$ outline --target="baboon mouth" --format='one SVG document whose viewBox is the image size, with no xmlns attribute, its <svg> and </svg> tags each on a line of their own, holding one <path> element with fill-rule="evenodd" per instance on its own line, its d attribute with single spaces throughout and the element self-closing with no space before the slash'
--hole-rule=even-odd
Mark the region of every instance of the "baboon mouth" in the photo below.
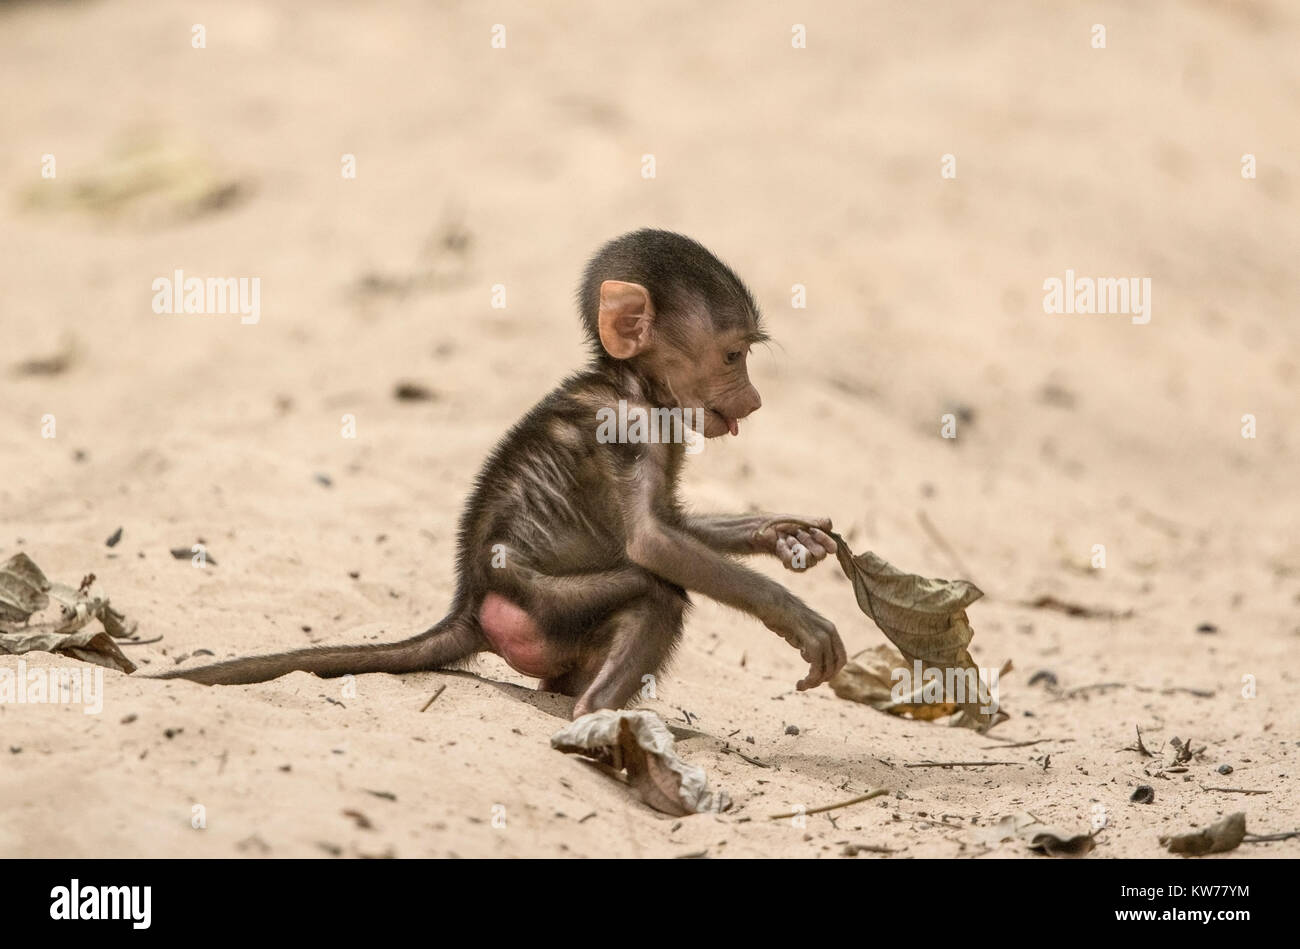
<svg viewBox="0 0 1300 949">
<path fill-rule="evenodd" d="M 730 417 L 712 408 L 707 408 L 708 411 L 721 420 L 729 432 L 733 436 L 738 436 L 739 427 L 737 419 Z"/>
</svg>

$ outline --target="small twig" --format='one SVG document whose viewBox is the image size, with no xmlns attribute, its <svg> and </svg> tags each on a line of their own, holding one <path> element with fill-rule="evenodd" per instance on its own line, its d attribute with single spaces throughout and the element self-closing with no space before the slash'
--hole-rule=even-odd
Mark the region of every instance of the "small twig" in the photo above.
<svg viewBox="0 0 1300 949">
<path fill-rule="evenodd" d="M 1107 682 L 1103 683 L 1098 683 L 1077 687 L 1069 690 L 1064 693 L 1063 697 L 1069 697 L 1093 690 L 1102 690 L 1125 687 L 1129 684 L 1121 682 Z"/>
<path fill-rule="evenodd" d="M 421 713 L 427 710 L 433 703 L 445 690 L 447 686 L 444 684 L 439 687 L 420 710 Z"/>
<path fill-rule="evenodd" d="M 1140 731 L 1140 727 L 1135 724 L 1135 730 L 1137 738 L 1136 749 L 1139 753 L 1145 757 L 1155 757 L 1144 745 Z"/>
<path fill-rule="evenodd" d="M 773 766 L 749 756 L 740 751 L 729 746 L 724 746 L 723 751 L 737 755 L 749 763 L 762 768 L 769 769 Z"/>
<path fill-rule="evenodd" d="M 1239 793 L 1249 795 L 1259 795 L 1272 793 L 1268 790 L 1244 789 L 1238 788 L 1214 787 L 1201 785 L 1202 791 L 1214 791 L 1228 793 Z"/>
<path fill-rule="evenodd" d="M 1243 839 L 1243 843 L 1258 843 L 1284 840 L 1296 837 L 1300 837 L 1300 830 L 1263 835 L 1246 835 Z"/>
<path fill-rule="evenodd" d="M 944 762 L 933 762 L 905 763 L 904 768 L 951 767 L 971 767 L 1005 765 L 1018 765 L 1022 762 L 1002 761 L 948 761 Z"/>
<path fill-rule="evenodd" d="M 148 640 L 118 640 L 118 645 L 142 645 L 155 643 L 161 641 L 164 637 L 160 635 L 155 638 Z"/>
<path fill-rule="evenodd" d="M 1034 600 L 1020 601 L 1019 605 L 1030 608 L 1055 610 L 1070 616 L 1086 618 L 1127 619 L 1133 615 L 1132 609 L 1122 612 L 1105 608 L 1095 608 L 1061 600 L 1051 595 L 1043 595 Z"/>
<path fill-rule="evenodd" d="M 1145 757 L 1155 757 L 1145 746 L 1141 736 L 1140 727 L 1135 725 L 1137 740 L 1135 746 L 1127 746 L 1120 750 L 1131 750 L 1136 752 Z"/>
<path fill-rule="evenodd" d="M 899 814 L 897 819 L 915 822 L 922 822 L 939 825 L 962 830 L 966 829 L 963 825 L 955 824 L 946 821 L 941 818 L 921 817 Z"/>
<path fill-rule="evenodd" d="M 889 793 L 888 789 L 880 788 L 844 801 L 805 810 L 768 816 L 772 820 L 791 818 L 798 816 L 815 814 L 841 808 L 866 801 Z"/>
<path fill-rule="evenodd" d="M 1030 746 L 1045 742 L 1054 741 L 1073 741 L 1073 739 L 1042 738 L 1042 739 L 984 746 L 988 750 L 1001 749 L 1009 749 Z"/>
<path fill-rule="evenodd" d="M 971 573 L 955 550 L 933 524 L 923 510 L 917 510 L 917 517 L 922 527 L 934 543 L 948 556 L 963 578 L 971 578 Z"/>
<path fill-rule="evenodd" d="M 899 852 L 895 849 L 880 845 L 866 844 L 846 843 L 843 848 L 842 855 L 847 856 L 856 856 L 858 852 L 886 853 L 884 854 Z"/>
<path fill-rule="evenodd" d="M 1157 693 L 1165 695 L 1180 693 L 1186 693 L 1199 698 L 1212 698 L 1216 694 L 1213 690 L 1209 690 L 1186 687 L 1172 687 L 1161 689 L 1157 689 L 1153 687 L 1121 682 L 1103 682 L 1077 687 L 1061 693 L 1056 700 L 1068 698 L 1093 690 L 1104 690 L 1116 688 L 1130 688 L 1136 691 L 1147 693 Z"/>
</svg>

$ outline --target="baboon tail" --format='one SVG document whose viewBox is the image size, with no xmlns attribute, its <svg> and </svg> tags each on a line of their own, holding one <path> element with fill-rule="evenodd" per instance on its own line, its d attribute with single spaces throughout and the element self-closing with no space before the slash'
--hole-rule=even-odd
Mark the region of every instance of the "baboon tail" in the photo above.
<svg viewBox="0 0 1300 949">
<path fill-rule="evenodd" d="M 310 648 L 275 654 L 234 659 L 199 667 L 171 670 L 147 678 L 184 679 L 208 685 L 233 685 L 263 682 L 297 671 L 304 671 L 327 677 L 376 672 L 401 673 L 441 668 L 485 649 L 487 644 L 471 611 L 452 612 L 428 630 L 412 638 L 395 643 Z"/>
</svg>

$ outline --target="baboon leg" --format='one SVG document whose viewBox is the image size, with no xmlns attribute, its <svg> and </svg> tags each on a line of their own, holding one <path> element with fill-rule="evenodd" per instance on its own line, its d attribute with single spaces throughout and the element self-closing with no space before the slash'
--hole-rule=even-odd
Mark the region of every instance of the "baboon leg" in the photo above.
<svg viewBox="0 0 1300 949">
<path fill-rule="evenodd" d="M 681 590 L 659 582 L 649 593 L 611 615 L 597 632 L 605 644 L 603 650 L 577 670 L 568 684 L 581 689 L 572 714 L 576 718 L 600 708 L 621 709 L 644 687 L 643 676 L 657 674 L 667 662 L 680 638 L 689 601 Z"/>
<path fill-rule="evenodd" d="M 530 612 L 544 627 L 556 622 L 567 626 L 580 625 L 594 626 L 615 610 L 646 593 L 659 580 L 642 568 L 631 565 L 593 573 L 550 576 L 538 573 L 527 573 L 521 591 L 531 606 Z"/>
<path fill-rule="evenodd" d="M 501 656 L 516 671 L 548 681 L 550 690 L 574 694 L 566 677 L 572 671 L 592 665 L 592 653 L 599 651 L 604 639 L 600 634 L 602 625 L 610 615 L 646 594 L 658 581 L 642 568 L 625 567 L 589 574 L 550 576 L 534 572 L 516 573 L 501 592 L 488 592 L 479 607 L 476 618 L 493 652 Z"/>
</svg>

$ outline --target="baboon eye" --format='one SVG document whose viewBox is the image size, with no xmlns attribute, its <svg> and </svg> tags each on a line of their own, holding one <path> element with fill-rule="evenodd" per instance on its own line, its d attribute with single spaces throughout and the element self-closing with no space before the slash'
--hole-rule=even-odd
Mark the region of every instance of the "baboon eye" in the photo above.
<svg viewBox="0 0 1300 949">
<path fill-rule="evenodd" d="M 727 364 L 734 364 L 742 355 L 742 353 L 738 351 L 730 352 L 726 354 L 725 360 Z"/>
</svg>

